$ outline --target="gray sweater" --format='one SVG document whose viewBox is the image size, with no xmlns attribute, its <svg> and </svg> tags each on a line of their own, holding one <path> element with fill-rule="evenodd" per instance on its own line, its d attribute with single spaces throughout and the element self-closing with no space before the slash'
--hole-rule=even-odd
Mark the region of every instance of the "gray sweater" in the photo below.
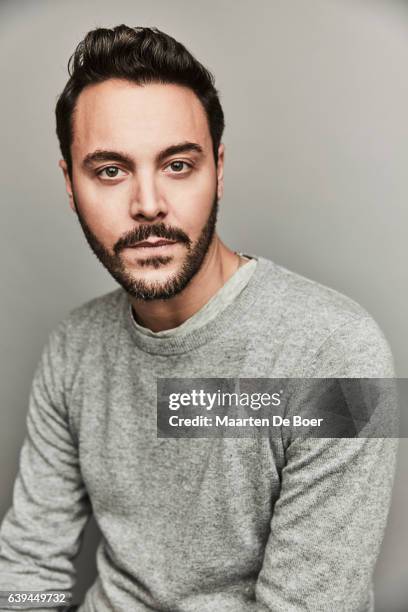
<svg viewBox="0 0 408 612">
<path fill-rule="evenodd" d="M 127 295 L 121 288 L 75 309 L 50 335 L 34 378 L 27 417 L 27 434 L 22 449 L 12 506 L 4 519 L 0 535 L 0 590 L 69 590 L 76 583 L 72 559 L 79 550 L 84 526 L 92 511 L 103 536 L 97 552 L 98 577 L 80 606 L 80 612 L 145 612 L 155 610 L 178 612 L 367 612 L 373 610 L 372 574 L 382 540 L 390 502 L 397 447 L 397 439 L 295 439 L 285 446 L 280 438 L 158 439 L 156 421 L 156 377 L 393 377 L 392 353 L 378 326 L 360 305 L 340 294 L 260 257 L 246 287 L 212 319 L 181 335 L 158 336 L 141 333 L 132 319 Z"/>
</svg>

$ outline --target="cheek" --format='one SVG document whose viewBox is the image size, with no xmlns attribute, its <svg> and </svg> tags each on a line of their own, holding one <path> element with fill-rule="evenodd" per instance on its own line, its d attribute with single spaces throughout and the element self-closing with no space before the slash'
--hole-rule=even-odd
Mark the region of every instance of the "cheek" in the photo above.
<svg viewBox="0 0 408 612">
<path fill-rule="evenodd" d="M 91 230 L 105 246 L 111 247 L 123 232 L 123 228 L 126 220 L 121 218 L 124 208 L 123 204 L 126 200 L 127 194 L 127 188 L 123 185 L 118 185 L 114 187 L 103 187 L 98 185 L 93 181 L 84 179 L 74 181 L 75 198 L 81 215 Z"/>
<path fill-rule="evenodd" d="M 163 186 L 168 206 L 168 223 L 174 225 L 181 227 L 193 240 L 198 237 L 210 214 L 216 193 L 216 175 L 209 170 L 205 173 L 199 173 L 186 179 L 167 179 Z"/>
</svg>

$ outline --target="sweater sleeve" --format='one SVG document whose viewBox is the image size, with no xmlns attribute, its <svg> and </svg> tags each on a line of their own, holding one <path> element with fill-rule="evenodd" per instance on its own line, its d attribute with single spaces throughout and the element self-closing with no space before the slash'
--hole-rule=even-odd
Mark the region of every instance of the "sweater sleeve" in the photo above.
<svg viewBox="0 0 408 612">
<path fill-rule="evenodd" d="M 26 434 L 20 454 L 19 469 L 14 485 L 12 505 L 5 516 L 0 529 L 0 591 L 61 591 L 71 594 L 75 581 L 75 570 L 72 562 L 79 549 L 85 524 L 91 513 L 91 505 L 80 473 L 77 446 L 70 430 L 63 383 L 64 363 L 64 337 L 63 324 L 60 324 L 49 337 L 36 370 L 31 388 L 26 425 Z"/>
<path fill-rule="evenodd" d="M 285 465 L 282 471 L 281 492 L 274 509 L 263 565 L 256 586 L 256 598 L 260 610 L 274 612 L 329 612 L 369 612 L 374 611 L 372 577 L 384 533 L 391 497 L 397 450 L 398 438 L 296 438 L 287 446 Z M 390 378 L 394 376 L 393 361 L 389 347 L 377 324 L 369 317 L 362 317 L 337 329 L 322 345 L 304 377 L 340 378 L 345 377 Z"/>
</svg>

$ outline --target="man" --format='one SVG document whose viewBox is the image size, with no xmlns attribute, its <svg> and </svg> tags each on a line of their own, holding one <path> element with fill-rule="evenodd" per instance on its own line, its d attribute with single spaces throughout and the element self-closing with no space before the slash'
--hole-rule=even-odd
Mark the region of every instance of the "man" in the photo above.
<svg viewBox="0 0 408 612">
<path fill-rule="evenodd" d="M 121 287 L 74 310 L 50 336 L 34 378 L 13 504 L 2 523 L 0 557 L 0 590 L 71 591 L 75 581 L 73 559 L 79 549 L 84 525 L 93 512 L 103 537 L 97 553 L 98 576 L 79 608 L 80 612 L 168 610 L 182 612 L 373 611 L 372 574 L 384 532 L 394 473 L 396 446 L 394 439 L 342 438 L 307 439 L 251 438 L 162 439 L 157 437 L 156 386 L 157 378 L 196 377 L 393 377 L 393 364 L 388 345 L 375 322 L 358 304 L 336 292 L 289 271 L 260 256 L 233 252 L 215 232 L 218 202 L 222 196 L 224 170 L 223 113 L 211 75 L 181 44 L 157 29 L 121 27 L 92 30 L 78 46 L 70 64 L 70 78 L 56 106 L 57 130 L 63 157 L 61 163 L 71 207 L 76 214 L 92 250 Z"/>
</svg>

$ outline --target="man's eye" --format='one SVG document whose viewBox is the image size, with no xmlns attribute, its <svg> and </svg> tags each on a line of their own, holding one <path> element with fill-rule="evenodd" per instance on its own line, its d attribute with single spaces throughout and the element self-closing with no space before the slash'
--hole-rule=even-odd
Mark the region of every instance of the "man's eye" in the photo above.
<svg viewBox="0 0 408 612">
<path fill-rule="evenodd" d="M 179 173 L 177 174 L 185 173 L 191 169 L 192 165 L 184 161 L 178 160 L 172 162 L 166 167 L 171 169 L 172 173 Z M 185 169 L 184 173 L 183 169 Z"/>
<path fill-rule="evenodd" d="M 117 178 L 122 175 L 118 174 L 123 171 L 119 168 L 115 166 L 109 166 L 104 168 L 97 173 L 99 177 L 111 179 Z"/>
</svg>

